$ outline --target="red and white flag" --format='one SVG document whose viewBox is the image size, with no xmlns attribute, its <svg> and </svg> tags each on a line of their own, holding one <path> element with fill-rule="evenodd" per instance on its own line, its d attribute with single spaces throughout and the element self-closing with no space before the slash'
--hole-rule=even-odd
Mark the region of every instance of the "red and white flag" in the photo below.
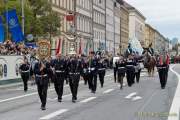
<svg viewBox="0 0 180 120">
<path fill-rule="evenodd" d="M 61 54 L 61 38 L 59 38 L 56 42 L 56 55 Z"/>
</svg>

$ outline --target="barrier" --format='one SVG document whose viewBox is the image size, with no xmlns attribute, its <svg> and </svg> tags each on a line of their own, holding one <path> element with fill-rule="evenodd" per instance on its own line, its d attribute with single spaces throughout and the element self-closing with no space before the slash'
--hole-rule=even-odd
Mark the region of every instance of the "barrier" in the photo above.
<svg viewBox="0 0 180 120">
<path fill-rule="evenodd" d="M 0 56 L 0 81 L 14 79 L 18 79 L 20 78 L 19 67 L 20 65 L 23 61 L 23 56 L 16 56 L 10 55 L 12 56 Z"/>
</svg>

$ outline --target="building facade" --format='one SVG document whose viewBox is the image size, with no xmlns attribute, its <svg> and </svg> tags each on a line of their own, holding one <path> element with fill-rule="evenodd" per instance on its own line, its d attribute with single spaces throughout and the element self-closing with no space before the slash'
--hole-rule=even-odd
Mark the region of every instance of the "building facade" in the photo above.
<svg viewBox="0 0 180 120">
<path fill-rule="evenodd" d="M 115 33 L 114 31 L 115 36 L 114 34 L 115 39 L 114 44 L 114 54 L 117 55 L 115 54 L 120 53 L 120 41 L 121 43 L 120 39 L 121 35 L 119 34 L 121 33 L 120 28 L 121 21 L 119 20 L 121 20 L 120 9 L 121 6 L 119 2 L 114 2 L 114 16 L 115 14 L 114 19 L 114 29 Z"/>
<path fill-rule="evenodd" d="M 91 0 L 76 0 L 76 28 L 78 37 L 77 38 L 77 52 L 79 52 L 80 44 L 81 46 L 81 53 L 87 55 L 89 53 L 90 47 L 92 43 L 93 35 L 93 27 L 92 29 L 93 23 L 93 1 Z"/>
<path fill-rule="evenodd" d="M 128 4 L 129 3 L 124 2 L 124 4 L 128 10 L 129 12 L 129 39 L 132 39 L 137 38 L 140 42 L 142 47 L 145 47 L 145 22 L 146 18 L 135 8 Z"/>
<path fill-rule="evenodd" d="M 120 43 L 121 43 L 120 48 L 120 52 L 121 54 L 125 53 L 126 50 L 128 46 L 129 38 L 129 12 L 127 8 L 123 5 L 121 5 L 120 12 L 121 19 L 120 30 L 121 34 Z"/>
<path fill-rule="evenodd" d="M 66 15 L 68 15 L 70 13 L 74 14 L 74 0 L 49 0 L 50 3 L 51 1 L 52 6 L 52 10 L 58 13 L 58 14 L 60 18 L 60 34 L 52 39 L 52 49 L 56 50 L 57 41 L 60 39 L 61 44 L 60 42 L 61 53 L 65 55 L 69 53 L 70 49 L 69 49 L 71 46 L 71 42 L 70 42 L 68 37 L 66 37 L 70 34 L 71 26 L 75 24 L 74 23 L 75 21 L 68 22 L 66 19 Z M 54 52 L 53 54 L 55 54 Z"/>
<path fill-rule="evenodd" d="M 105 4 L 106 0 L 93 0 L 93 47 L 94 51 L 96 51 L 100 49 L 103 50 L 105 49 Z"/>
<path fill-rule="evenodd" d="M 113 54 L 114 52 L 114 48 L 115 34 L 114 34 L 115 32 L 114 25 L 115 27 L 114 23 L 115 25 L 114 21 L 115 17 L 114 19 L 114 0 L 106 0 L 106 51 L 107 51 Z"/>
<path fill-rule="evenodd" d="M 148 24 L 146 24 L 145 27 L 145 43 L 144 47 L 148 48 L 151 43 L 152 45 L 152 47 L 155 48 L 155 29 L 151 26 Z"/>
</svg>

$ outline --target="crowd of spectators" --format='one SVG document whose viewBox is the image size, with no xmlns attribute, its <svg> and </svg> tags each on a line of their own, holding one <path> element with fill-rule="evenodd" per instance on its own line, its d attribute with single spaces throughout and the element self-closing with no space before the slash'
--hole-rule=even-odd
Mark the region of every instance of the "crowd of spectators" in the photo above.
<svg viewBox="0 0 180 120">
<path fill-rule="evenodd" d="M 16 44 L 8 40 L 9 41 L 3 42 L 5 43 L 0 44 L 0 55 L 29 55 L 27 54 L 34 55 L 36 53 L 36 49 L 31 48 L 33 47 L 28 47 L 23 44 Z"/>
</svg>

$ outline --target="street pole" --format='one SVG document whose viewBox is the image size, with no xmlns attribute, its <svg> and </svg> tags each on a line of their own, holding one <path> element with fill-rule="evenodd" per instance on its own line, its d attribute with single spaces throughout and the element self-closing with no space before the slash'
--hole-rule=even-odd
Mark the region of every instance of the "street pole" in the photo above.
<svg viewBox="0 0 180 120">
<path fill-rule="evenodd" d="M 23 36 L 25 33 L 25 21 L 24 8 L 24 0 L 21 0 L 21 6 L 22 10 L 21 8 L 22 12 L 22 26 Z"/>
</svg>

